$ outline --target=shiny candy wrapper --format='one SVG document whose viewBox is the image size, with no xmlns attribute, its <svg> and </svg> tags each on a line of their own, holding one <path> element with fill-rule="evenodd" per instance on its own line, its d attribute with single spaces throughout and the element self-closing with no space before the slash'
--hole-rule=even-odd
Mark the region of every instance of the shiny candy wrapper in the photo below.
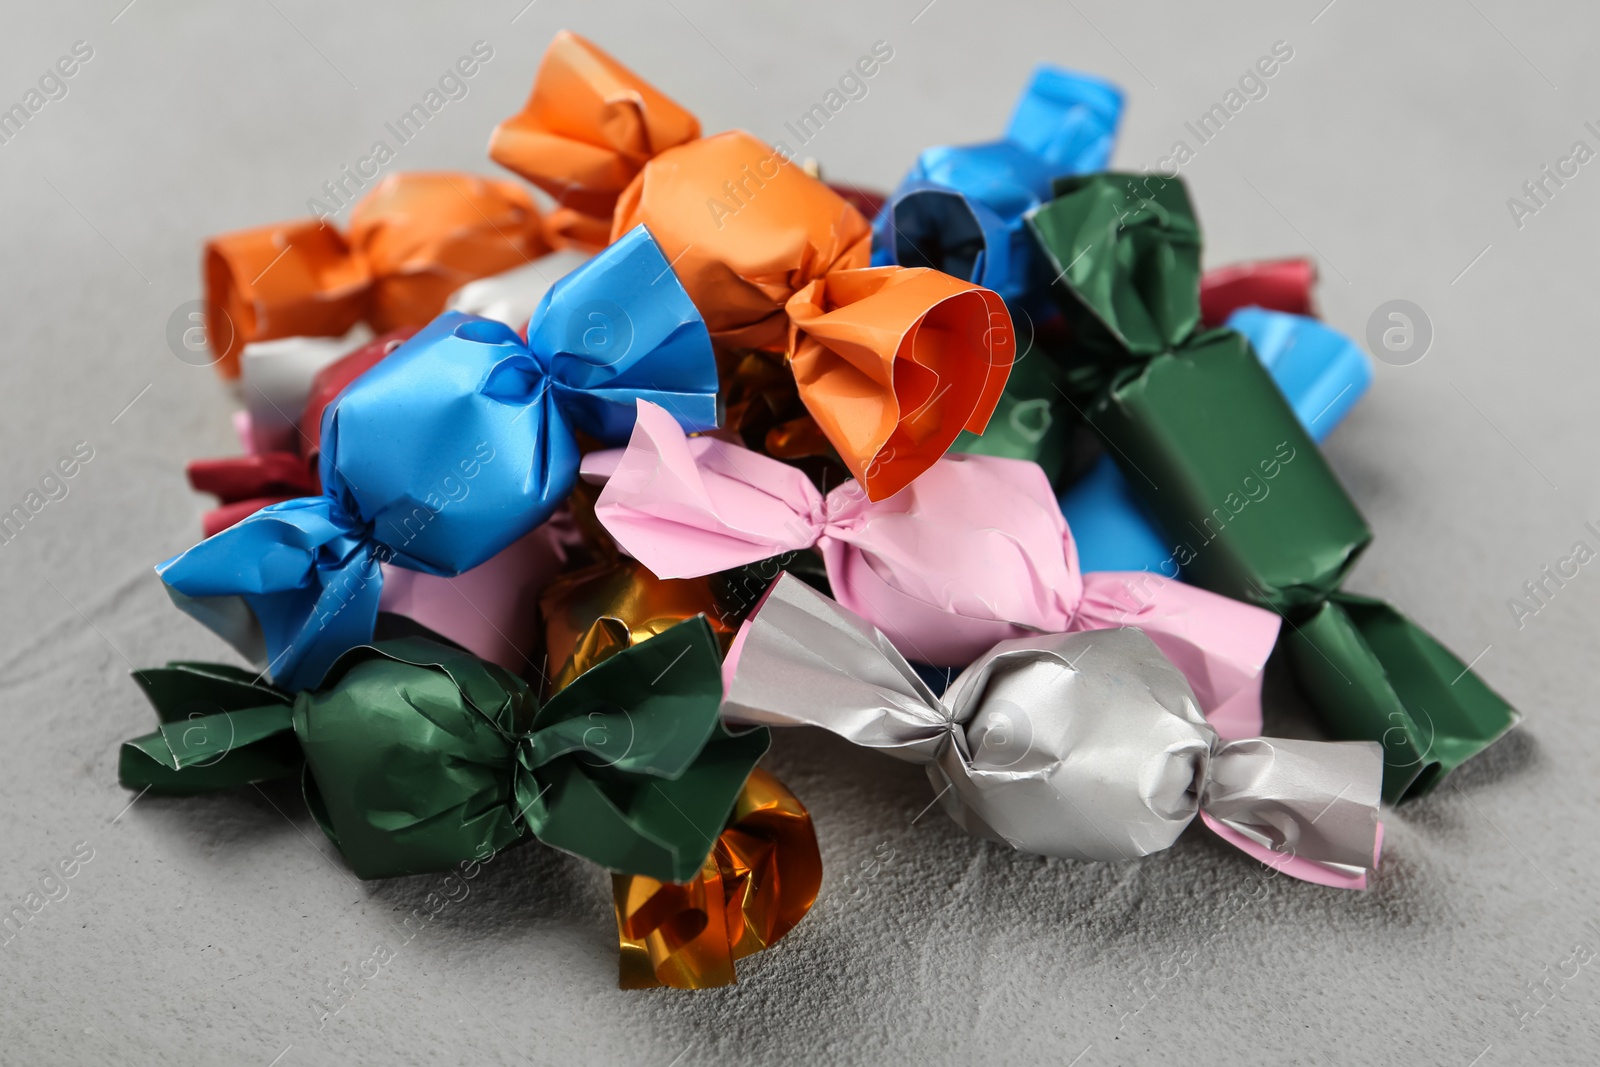
<svg viewBox="0 0 1600 1067">
<path fill-rule="evenodd" d="M 1372 383 L 1373 371 L 1370 359 L 1353 341 L 1318 321 L 1299 315 L 1250 305 L 1230 313 L 1225 326 L 1245 337 L 1312 440 L 1320 444 L 1353 408 Z M 1079 537 L 1080 554 L 1085 570 L 1147 570 L 1172 576 L 1179 572 L 1178 551 L 1166 542 L 1111 456 L 1103 454 L 1089 476 L 1072 485 L 1061 499 L 1061 507 Z"/>
<path fill-rule="evenodd" d="M 1041 274 L 1037 249 L 1023 222 L 1026 214 L 1050 199 L 1052 178 L 1103 170 L 1109 161 L 1122 106 L 1122 93 L 1109 82 L 1049 65 L 1039 67 L 1024 90 L 1003 139 L 973 145 L 932 147 L 922 152 L 874 223 L 874 263 L 932 267 L 995 291 L 1009 303 L 1038 306 L 1050 280 Z"/>
<path fill-rule="evenodd" d="M 722 619 L 707 579 L 658 578 L 636 560 L 617 558 L 601 561 L 561 575 L 547 585 L 539 599 L 537 615 L 542 622 L 551 692 L 556 692 L 610 654 L 650 638 L 687 619 L 703 614 L 723 650 L 731 640 L 734 628 Z"/>
<path fill-rule="evenodd" d="M 1009 313 L 994 292 L 928 269 L 870 268 L 870 225 L 860 212 L 832 189 L 788 160 L 786 153 L 740 130 L 703 138 L 679 108 L 587 42 L 567 35 L 554 43 L 524 111 L 496 132 L 497 158 L 509 160 L 502 131 L 531 128 L 538 151 L 514 153 L 513 170 L 587 212 L 614 203 L 610 236 L 614 240 L 638 225 L 648 226 L 702 315 L 719 351 L 732 355 L 749 349 L 784 355 L 793 369 L 799 397 L 847 468 L 875 500 L 896 492 L 943 454 L 963 430 L 982 431 L 1002 392 L 1015 348 Z M 631 171 L 632 176 L 617 193 L 617 180 Z"/>
<path fill-rule="evenodd" d="M 585 674 L 543 706 L 518 677 L 432 641 L 409 639 L 356 648 L 341 657 L 318 688 L 291 695 L 257 682 L 248 673 L 219 665 L 182 664 L 136 673 L 163 722 L 160 729 L 123 745 L 118 775 L 125 788 L 177 795 L 206 792 L 302 773 L 308 808 L 358 876 L 369 879 L 441 871 L 532 837 L 620 872 L 682 882 L 699 873 L 767 739 L 764 729 L 729 733 L 716 718 L 721 689 L 717 646 L 705 622 L 697 618 L 617 655 Z"/>
<path fill-rule="evenodd" d="M 1253 738 L 1224 741 L 1203 718 L 1184 679 L 1139 629 L 1034 636 L 1001 642 L 961 673 L 940 698 L 933 695 L 888 641 L 862 619 L 787 574 L 775 581 L 764 602 L 743 626 L 726 663 L 725 720 L 774 726 L 811 725 L 925 768 L 943 808 L 967 831 L 1026 852 L 1077 860 L 1131 859 L 1168 848 L 1196 815 L 1227 841 L 1287 874 L 1324 885 L 1362 889 L 1376 864 L 1382 834 L 1378 816 L 1383 760 L 1377 744 Z"/>
<path fill-rule="evenodd" d="M 727 828 L 721 833 L 699 876 L 683 884 L 668 883 L 642 875 L 613 875 L 613 889 L 620 948 L 619 984 L 623 989 L 662 986 L 684 989 L 712 988 L 735 982 L 735 962 L 774 945 L 806 915 L 816 898 L 822 879 L 821 857 L 810 815 L 798 799 L 775 777 L 756 767 L 741 790 Z"/>
<path fill-rule="evenodd" d="M 1268 606 L 1285 615 L 1300 687 L 1335 737 L 1380 741 L 1386 753 L 1385 798 L 1394 801 L 1428 791 L 1459 763 L 1494 741 L 1518 721 L 1515 711 L 1433 638 L 1392 609 L 1335 595 L 1372 534 L 1244 333 L 1201 328 L 1199 228 L 1182 181 L 1110 175 L 1060 179 L 1055 200 L 1029 216 L 1029 224 L 1059 274 L 1055 292 L 1077 338 L 1079 357 L 1100 379 L 1085 404 L 1089 421 L 1173 547 L 1170 562 L 1203 587 Z"/>
<path fill-rule="evenodd" d="M 909 658 L 937 666 L 965 666 L 999 642 L 1032 634 L 1092 631 L 1131 625 L 1143 627 L 1200 692 L 1201 707 L 1230 737 L 1259 734 L 1261 672 L 1278 636 L 1279 617 L 1271 612 L 1146 573 L 1082 575 L 1072 538 L 1041 469 L 1031 462 L 984 456 L 946 457 L 902 492 L 884 501 L 870 502 L 851 481 L 823 496 L 793 467 L 711 437 L 688 438 L 665 412 L 643 401 L 626 451 L 589 454 L 582 469 L 586 479 L 608 478 L 594 512 L 621 547 L 661 578 L 709 575 L 815 545 L 821 552 L 834 598 L 872 624 Z"/>
<path fill-rule="evenodd" d="M 775 778 L 758 768 L 747 778 L 725 826 L 698 874 L 679 884 L 640 874 L 614 874 L 613 893 L 619 941 L 619 985 L 624 988 L 710 988 L 735 982 L 735 961 L 774 944 L 808 912 L 821 885 L 821 861 L 814 828 L 804 805 Z M 657 579 L 633 560 L 616 559 L 572 573 L 547 589 L 542 604 L 551 662 L 563 664 L 550 678 L 550 692 L 557 693 L 624 650 L 655 638 L 711 606 L 707 581 Z M 713 628 L 720 645 L 732 637 L 731 629 L 717 628 L 706 613 L 698 619 Z"/>
<path fill-rule="evenodd" d="M 346 235 L 322 218 L 275 224 L 220 235 L 207 242 L 204 257 L 206 302 L 213 318 L 206 332 L 221 371 L 227 378 L 239 375 L 239 352 L 250 343 L 297 336 L 341 337 L 362 321 L 378 332 L 426 323 L 441 311 L 448 296 L 466 282 L 528 262 L 549 250 L 538 213 L 527 193 L 514 183 L 453 172 L 405 172 L 389 175 L 353 206 Z"/>
<path fill-rule="evenodd" d="M 577 480 L 579 431 L 605 444 L 626 441 L 640 396 L 662 403 L 692 430 L 711 429 L 715 422 L 715 365 L 703 324 L 649 234 L 639 228 L 552 288 L 534 316 L 526 343 L 503 323 L 445 313 L 349 386 L 323 416 L 320 468 L 323 494 L 268 507 L 157 568 L 177 604 L 269 669 L 278 683 L 291 690 L 313 685 L 343 651 L 370 640 L 383 586 L 380 563 L 450 577 L 485 562 L 548 519 Z M 599 313 L 611 328 L 596 334 L 590 315 Z"/>
</svg>

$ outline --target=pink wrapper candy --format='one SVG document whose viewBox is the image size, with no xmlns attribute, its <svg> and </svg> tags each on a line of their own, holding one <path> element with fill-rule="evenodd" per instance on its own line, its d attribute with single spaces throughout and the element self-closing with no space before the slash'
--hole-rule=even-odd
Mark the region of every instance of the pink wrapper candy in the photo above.
<svg viewBox="0 0 1600 1067">
<path fill-rule="evenodd" d="M 605 482 L 595 514 L 621 547 L 662 578 L 701 576 L 812 546 L 820 550 L 837 601 L 874 625 L 909 658 L 939 666 L 964 666 L 1001 641 L 1038 633 L 1062 633 L 1134 626 L 1141 628 L 1186 676 L 1209 720 L 1223 737 L 1254 737 L 1261 731 L 1260 675 L 1276 641 L 1280 620 L 1274 613 L 1145 572 L 1080 572 L 1074 541 L 1041 469 L 1032 462 L 977 455 L 948 455 L 898 494 L 874 503 L 851 481 L 824 496 L 795 467 L 712 437 L 688 438 L 667 411 L 643 401 L 628 448 L 590 454 L 583 464 L 586 479 Z"/>
</svg>

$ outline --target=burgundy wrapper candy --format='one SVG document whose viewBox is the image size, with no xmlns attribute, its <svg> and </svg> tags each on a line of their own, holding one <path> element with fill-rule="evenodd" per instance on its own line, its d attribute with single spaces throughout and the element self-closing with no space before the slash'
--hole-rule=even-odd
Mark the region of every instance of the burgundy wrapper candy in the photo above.
<svg viewBox="0 0 1600 1067">
<path fill-rule="evenodd" d="M 196 491 L 215 495 L 222 504 L 229 504 L 260 497 L 291 498 L 317 492 L 316 477 L 298 452 L 268 452 L 235 457 L 191 460 L 185 469 L 191 488 Z"/>
<path fill-rule="evenodd" d="M 1044 472 L 1033 462 L 980 455 L 946 456 L 899 494 L 871 502 L 853 481 L 823 497 L 799 470 L 768 457 L 710 437 L 688 438 L 666 411 L 642 401 L 628 449 L 589 454 L 582 470 L 587 480 L 606 480 L 594 513 L 621 546 L 661 578 L 694 578 L 815 546 L 821 551 L 834 595 L 844 606 L 866 618 L 910 658 L 938 666 L 964 666 L 1001 641 L 1034 635 L 1139 626 L 1183 670 L 1208 718 L 1224 737 L 1259 735 L 1261 672 L 1278 636 L 1278 615 L 1146 572 L 1081 574 L 1073 541 Z"/>
<path fill-rule="evenodd" d="M 1251 262 L 1220 267 L 1204 272 L 1201 279 L 1200 294 L 1202 324 L 1206 327 L 1221 327 L 1233 312 L 1241 308 L 1253 306 L 1310 317 L 1317 317 L 1312 292 L 1316 279 L 1316 270 L 1313 261 L 1303 258 Z"/>
</svg>

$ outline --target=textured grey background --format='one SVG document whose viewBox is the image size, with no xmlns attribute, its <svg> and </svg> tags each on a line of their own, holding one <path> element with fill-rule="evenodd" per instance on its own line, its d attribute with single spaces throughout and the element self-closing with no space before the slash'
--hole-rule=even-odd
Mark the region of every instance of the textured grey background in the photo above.
<svg viewBox="0 0 1600 1067">
<path fill-rule="evenodd" d="M 19 501 L 77 440 L 90 441 L 95 457 L 13 542 L 0 547 L 6 609 L 0 616 L 0 911 L 24 904 L 50 866 L 85 841 L 94 857 L 0 952 L 0 1062 L 23 1064 L 611 1063 L 660 1067 L 715 1062 L 1393 1063 L 1450 1065 L 1595 1062 L 1600 962 L 1568 963 L 1578 942 L 1599 948 L 1594 832 L 1600 733 L 1592 698 L 1600 566 L 1586 568 L 1520 629 L 1506 602 L 1600 518 L 1593 299 L 1600 164 L 1588 165 L 1518 230 L 1505 201 L 1600 119 L 1593 7 L 1550 0 L 1351 0 L 1198 4 L 1075 0 L 1027 5 L 961 0 L 763 4 L 678 0 L 613 3 L 345 4 L 96 0 L 95 4 L 7 5 L 0 34 L 0 104 L 10 106 L 79 38 L 95 56 L 0 154 L 0 322 L 7 345 L 0 417 L 0 511 Z M 495 58 L 392 164 L 494 171 L 483 152 L 491 125 L 520 105 L 543 47 L 562 25 L 587 33 L 699 113 L 709 131 L 738 125 L 774 139 L 879 38 L 893 44 L 894 59 L 808 148 L 835 175 L 884 187 L 924 145 L 994 136 L 1030 66 L 1041 58 L 1108 75 L 1129 91 L 1118 165 L 1149 166 L 1278 39 L 1295 57 L 1186 169 L 1208 233 L 1207 262 L 1317 251 L 1326 319 L 1357 337 L 1380 302 L 1410 298 L 1431 316 L 1437 340 L 1420 364 L 1380 368 L 1375 387 L 1327 449 L 1379 536 L 1351 585 L 1392 599 L 1462 653 L 1526 713 L 1526 726 L 1435 796 L 1389 815 L 1385 869 L 1365 896 L 1263 880 L 1257 866 L 1198 832 L 1137 865 L 1042 861 L 968 839 L 936 813 L 913 824 L 928 795 L 920 773 L 812 736 L 781 736 L 769 761 L 813 809 L 830 872 L 818 908 L 783 945 L 744 966 L 737 988 L 694 994 L 617 992 L 606 877 L 580 862 L 534 847 L 500 859 L 403 948 L 394 924 L 438 887 L 435 877 L 362 885 L 343 872 L 292 790 L 134 805 L 114 781 L 117 744 L 150 723 L 127 668 L 225 649 L 168 606 L 149 567 L 194 539 L 202 502 L 185 489 L 183 460 L 234 452 L 223 385 L 169 353 L 164 330 L 172 309 L 197 294 L 197 245 L 207 233 L 303 214 L 305 201 L 481 38 Z M 397 957 L 320 1029 L 318 1001 L 382 943 Z"/>
</svg>

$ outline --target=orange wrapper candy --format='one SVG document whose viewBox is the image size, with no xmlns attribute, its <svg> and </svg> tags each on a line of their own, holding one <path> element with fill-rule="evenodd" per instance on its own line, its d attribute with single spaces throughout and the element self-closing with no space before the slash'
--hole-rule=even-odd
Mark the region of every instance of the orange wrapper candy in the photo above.
<svg viewBox="0 0 1600 1067">
<path fill-rule="evenodd" d="M 870 228 L 865 218 L 842 197 L 751 135 L 736 130 L 671 149 L 648 163 L 618 201 L 614 236 L 642 222 L 656 238 L 719 344 L 732 348 L 787 352 L 801 398 L 817 425 L 873 501 L 896 493 L 940 458 L 964 428 L 981 433 L 1002 393 L 1015 353 L 1011 319 L 998 295 L 927 268 L 870 267 Z"/>
<path fill-rule="evenodd" d="M 468 282 L 521 266 L 551 250 L 542 233 L 540 216 L 527 192 L 515 183 L 456 173 L 437 172 L 391 174 L 352 208 L 348 238 L 357 255 L 365 261 L 371 276 L 367 320 L 375 332 L 425 325 L 443 310 L 450 295 Z"/>
<path fill-rule="evenodd" d="M 928 268 L 881 267 L 832 273 L 800 290 L 787 304 L 791 327 L 790 359 L 801 396 L 817 423 L 872 500 L 883 499 L 901 490 L 941 457 L 964 429 L 981 434 L 1001 394 L 1013 359 L 1014 345 L 1009 314 L 998 294 Z"/>
<path fill-rule="evenodd" d="M 556 35 L 542 60 L 532 91 L 521 112 L 502 122 L 491 135 L 489 157 L 542 189 L 559 203 L 547 230 L 558 242 L 596 249 L 609 243 L 616 200 L 647 161 L 665 149 L 699 138 L 701 128 L 696 118 L 587 40 L 566 30 Z"/>
<path fill-rule="evenodd" d="M 212 238 L 205 246 L 203 261 L 207 316 L 207 336 L 223 376 L 234 379 L 239 373 L 239 354 L 247 343 L 289 336 L 341 336 L 364 317 L 368 275 L 364 264 L 354 257 L 340 232 L 313 218 L 238 231 Z"/>
<path fill-rule="evenodd" d="M 203 269 L 211 328 L 207 332 L 222 375 L 232 378 L 239 374 L 239 354 L 247 343 L 292 336 L 341 336 L 359 321 L 368 321 L 376 332 L 424 325 L 442 311 L 449 294 L 467 282 L 523 264 L 549 250 L 538 213 L 527 193 L 516 184 L 452 172 L 410 172 L 390 175 L 353 207 L 348 238 L 327 222 L 314 219 L 268 225 L 213 237 L 205 247 Z"/>
<path fill-rule="evenodd" d="M 788 342 L 787 300 L 807 284 L 834 270 L 868 267 L 872 234 L 867 220 L 834 191 L 784 159 L 783 153 L 744 131 L 729 131 L 666 151 L 648 163 L 619 199 L 612 232 L 614 239 L 640 223 L 647 225 L 705 320 L 714 342 L 724 348 L 785 352 Z"/>
<path fill-rule="evenodd" d="M 618 923 L 620 952 L 619 985 L 623 988 L 668 987 L 694 989 L 731 985 L 735 980 L 735 961 L 771 946 L 800 921 L 814 903 L 822 878 L 821 858 L 811 817 L 796 797 L 773 776 L 757 767 L 746 782 L 731 817 L 696 880 L 680 886 L 641 876 L 613 875 L 614 905 Z"/>
<path fill-rule="evenodd" d="M 799 396 L 820 430 L 873 501 L 892 495 L 937 461 L 963 429 L 982 432 L 1004 388 L 1016 345 L 1008 313 L 996 295 L 925 269 L 870 268 L 871 230 L 866 217 L 840 194 L 789 161 L 790 151 L 736 130 L 697 140 L 698 125 L 687 112 L 592 44 L 564 33 L 552 43 L 525 109 L 497 129 L 490 154 L 571 207 L 595 218 L 613 204 L 610 240 L 645 224 L 700 312 L 726 365 L 747 351 L 785 354 L 794 366 Z M 812 449 L 815 436 L 803 422 L 789 421 L 770 442 L 793 455 Z"/>
</svg>

